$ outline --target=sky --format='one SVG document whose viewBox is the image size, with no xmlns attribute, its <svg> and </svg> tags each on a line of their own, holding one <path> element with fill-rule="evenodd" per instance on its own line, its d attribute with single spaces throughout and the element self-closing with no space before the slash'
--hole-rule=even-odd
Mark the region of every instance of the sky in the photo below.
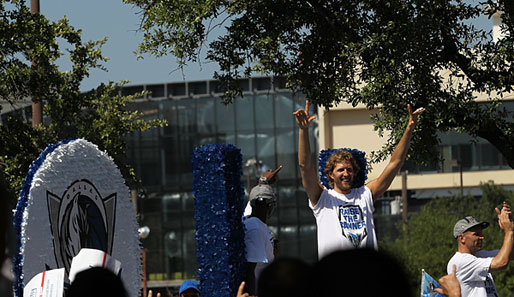
<svg viewBox="0 0 514 297">
<path fill-rule="evenodd" d="M 128 85 L 161 83 L 211 79 L 218 65 L 212 63 L 208 63 L 204 60 L 201 64 L 195 63 L 188 65 L 184 72 L 176 70 L 175 58 L 171 55 L 161 58 L 156 58 L 148 54 L 142 60 L 138 60 L 134 52 L 143 38 L 143 34 L 137 30 L 140 22 L 139 9 L 124 3 L 120 0 L 40 0 L 40 10 L 48 19 L 56 21 L 65 16 L 69 19 L 71 25 L 78 29 L 82 29 L 82 37 L 84 42 L 90 40 L 99 40 L 107 36 L 107 41 L 102 48 L 103 55 L 109 57 L 109 61 L 104 64 L 108 71 L 92 70 L 89 77 L 82 82 L 81 90 L 85 91 L 95 87 L 103 82 L 129 80 Z M 493 22 L 484 18 L 476 25 L 483 28 L 491 28 Z M 61 62 L 64 69 L 67 62 Z M 27 7 L 31 2 L 27 0 Z M 203 49 L 204 54 L 207 49 Z"/>
<path fill-rule="evenodd" d="M 211 79 L 214 72 L 217 68 L 214 63 L 194 63 L 188 66 L 184 73 L 180 71 L 174 71 L 177 67 L 174 57 L 170 55 L 159 59 L 149 55 L 144 55 L 144 59 L 138 60 L 134 52 L 143 38 L 143 33 L 137 31 L 140 22 L 139 9 L 123 3 L 122 0 L 40 0 L 40 12 L 49 19 L 55 21 L 66 15 L 71 25 L 78 29 L 82 29 L 82 36 L 83 42 L 90 40 L 99 40 L 107 36 L 107 41 L 102 48 L 103 55 L 109 57 L 109 61 L 104 64 L 108 71 L 96 70 L 91 71 L 90 76 L 82 82 L 81 89 L 85 91 L 95 87 L 103 82 L 129 80 L 129 85 L 140 84 L 146 84 Z M 64 69 L 67 62 L 61 62 Z M 30 0 L 25 4 L 30 7 Z"/>
</svg>

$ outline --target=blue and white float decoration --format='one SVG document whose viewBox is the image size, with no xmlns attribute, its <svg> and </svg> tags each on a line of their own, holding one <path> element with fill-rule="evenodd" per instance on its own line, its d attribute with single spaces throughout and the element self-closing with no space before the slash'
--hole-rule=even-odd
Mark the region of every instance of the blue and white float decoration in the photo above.
<svg viewBox="0 0 514 297">
<path fill-rule="evenodd" d="M 241 218 L 243 213 L 244 195 L 244 189 L 241 181 L 242 171 L 242 157 L 239 149 L 230 144 L 209 144 L 195 148 L 191 155 L 191 159 L 193 175 L 193 191 L 195 198 L 195 220 L 197 247 L 197 260 L 199 265 L 198 276 L 202 296 L 231 297 L 236 295 L 239 285 L 243 279 L 246 271 L 246 265 L 244 235 L 244 228 Z"/>
<path fill-rule="evenodd" d="M 364 185 L 367 178 L 367 168 L 368 164 L 365 156 L 365 152 L 356 149 L 346 148 L 341 148 L 337 149 L 333 149 L 321 150 L 319 156 L 318 164 L 318 168 L 320 176 L 320 182 L 328 189 L 332 188 L 329 184 L 329 180 L 325 172 L 326 163 L 332 154 L 341 150 L 347 151 L 351 153 L 357 164 L 360 168 L 360 170 L 354 178 L 352 188 L 358 188 Z"/>
<path fill-rule="evenodd" d="M 121 278 L 130 297 L 135 297 L 139 295 L 142 283 L 141 250 L 137 229 L 136 215 L 132 205 L 130 192 L 119 170 L 107 153 L 100 151 L 97 146 L 83 139 L 69 139 L 55 144 L 49 145 L 31 165 L 23 185 L 15 213 L 14 223 L 17 236 L 17 250 L 14 261 L 15 285 L 15 293 L 17 297 L 22 295 L 24 285 L 40 272 L 63 267 L 66 271 L 65 281 L 66 283 L 72 258 L 78 254 L 81 248 L 90 248 L 102 250 L 122 263 Z"/>
</svg>

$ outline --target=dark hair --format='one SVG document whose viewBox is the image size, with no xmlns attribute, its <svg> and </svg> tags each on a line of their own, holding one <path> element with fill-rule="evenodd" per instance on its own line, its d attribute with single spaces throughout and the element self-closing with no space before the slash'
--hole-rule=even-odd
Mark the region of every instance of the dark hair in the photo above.
<svg viewBox="0 0 514 297">
<path fill-rule="evenodd" d="M 311 282 L 314 285 L 310 288 L 311 296 L 316 297 L 322 297 L 329 296 L 333 297 L 342 296 L 410 296 L 411 291 L 408 279 L 401 265 L 391 256 L 383 252 L 379 252 L 372 249 L 352 249 L 354 250 L 338 251 L 334 252 L 321 259 L 314 267 Z"/>
<path fill-rule="evenodd" d="M 127 297 L 127 293 L 122 282 L 120 277 L 108 270 L 100 267 L 95 267 L 83 271 L 77 274 L 74 280 L 71 284 L 67 292 L 66 297 Z"/>
<path fill-rule="evenodd" d="M 308 295 L 309 275 L 311 267 L 310 265 L 299 259 L 289 258 L 279 258 L 274 261 L 264 269 L 260 274 L 257 286 L 257 293 L 259 297 L 282 297 L 286 296 L 307 297 Z"/>
</svg>

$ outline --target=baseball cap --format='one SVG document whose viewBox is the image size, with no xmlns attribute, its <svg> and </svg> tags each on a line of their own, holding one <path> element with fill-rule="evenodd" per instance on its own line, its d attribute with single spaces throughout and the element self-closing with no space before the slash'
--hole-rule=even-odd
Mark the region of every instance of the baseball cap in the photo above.
<svg viewBox="0 0 514 297">
<path fill-rule="evenodd" d="M 179 295 L 183 293 L 185 291 L 192 288 L 199 292 L 200 292 L 199 285 L 196 281 L 192 280 L 187 280 L 183 282 L 179 290 Z"/>
<path fill-rule="evenodd" d="M 254 206 L 256 201 L 264 201 L 264 199 L 268 199 L 270 203 L 271 202 L 275 202 L 276 201 L 276 197 L 271 186 L 264 184 L 260 184 L 254 187 L 253 187 L 250 193 L 249 198 L 250 205 L 253 207 Z"/>
<path fill-rule="evenodd" d="M 488 227 L 490 224 L 487 222 L 480 222 L 472 216 L 468 216 L 458 221 L 457 222 L 454 227 L 453 234 L 456 239 L 460 234 L 461 234 L 473 227 L 480 225 L 483 229 Z"/>
</svg>

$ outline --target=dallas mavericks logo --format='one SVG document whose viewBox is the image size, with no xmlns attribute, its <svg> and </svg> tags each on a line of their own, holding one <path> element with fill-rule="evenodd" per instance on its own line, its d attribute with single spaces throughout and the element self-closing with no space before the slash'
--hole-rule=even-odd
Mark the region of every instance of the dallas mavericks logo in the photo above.
<svg viewBox="0 0 514 297">
<path fill-rule="evenodd" d="M 360 206 L 356 205 L 348 205 L 344 206 L 339 206 L 339 219 L 343 235 L 352 243 L 355 248 L 359 247 L 363 239 L 367 236 L 367 232 L 366 223 L 363 216 Z"/>
<path fill-rule="evenodd" d="M 53 236 L 54 254 L 59 268 L 64 267 L 68 275 L 73 257 L 77 255 L 82 248 L 91 248 L 101 250 L 108 254 L 112 253 L 115 218 L 116 200 L 116 193 L 111 194 L 103 199 L 95 186 L 89 181 L 84 179 L 73 182 L 62 195 L 61 197 L 51 192 L 47 191 L 47 201 L 51 230 Z"/>
</svg>

